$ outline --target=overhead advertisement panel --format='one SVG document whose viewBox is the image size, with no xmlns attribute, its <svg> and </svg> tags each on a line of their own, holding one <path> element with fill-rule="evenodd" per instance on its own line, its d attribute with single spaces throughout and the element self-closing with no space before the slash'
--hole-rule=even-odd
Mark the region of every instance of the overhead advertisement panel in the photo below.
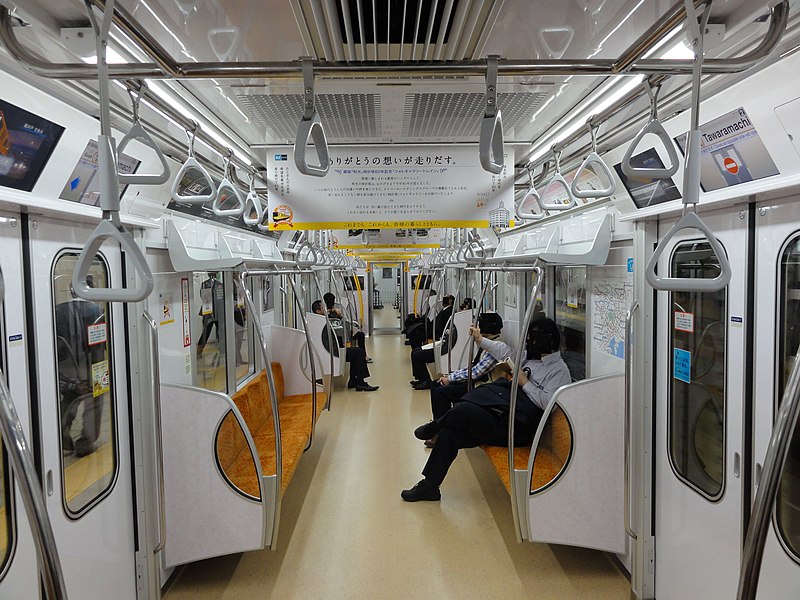
<svg viewBox="0 0 800 600">
<path fill-rule="evenodd" d="M 496 175 L 483 170 L 480 165 L 477 146 L 389 146 L 380 148 L 330 147 L 330 169 L 325 177 L 305 176 L 297 171 L 290 149 L 272 149 L 267 153 L 269 193 L 270 228 L 274 230 L 301 229 L 358 229 L 507 226 L 513 210 L 513 153 L 506 153 L 503 172 Z"/>
<path fill-rule="evenodd" d="M 418 249 L 439 248 L 444 240 L 444 229 L 439 228 L 431 229 L 418 228 L 402 229 L 368 229 L 354 228 L 356 229 L 338 230 L 333 231 L 333 246 L 338 249 L 411 248 Z"/>
</svg>

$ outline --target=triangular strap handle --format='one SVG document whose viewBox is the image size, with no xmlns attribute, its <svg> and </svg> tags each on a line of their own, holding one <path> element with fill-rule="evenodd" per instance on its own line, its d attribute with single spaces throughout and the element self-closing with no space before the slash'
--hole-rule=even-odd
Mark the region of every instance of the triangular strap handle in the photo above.
<svg viewBox="0 0 800 600">
<path fill-rule="evenodd" d="M 559 172 L 556 172 L 544 186 L 542 186 L 542 192 L 538 200 L 540 208 L 543 210 L 563 211 L 571 208 L 576 205 L 576 200 L 572 193 L 570 186 Z M 566 192 L 569 200 L 569 204 L 548 203 L 542 199 L 546 194 L 547 190 L 553 186 L 554 184 L 563 188 Z"/>
<path fill-rule="evenodd" d="M 561 59 L 564 55 L 569 47 L 575 35 L 575 29 L 571 26 L 558 26 L 554 27 L 548 27 L 540 28 L 537 32 L 537 36 L 540 42 L 549 58 L 556 59 Z M 546 38 L 549 34 L 553 43 Z"/>
<path fill-rule="evenodd" d="M 504 165 L 504 141 L 501 112 L 499 108 L 493 116 L 484 116 L 481 123 L 479 149 L 480 162 L 483 169 L 494 174 L 498 174 L 502 172 Z"/>
<path fill-rule="evenodd" d="M 264 211 L 259 197 L 255 190 L 251 189 L 246 196 L 244 206 L 243 220 L 248 225 L 254 225 L 258 226 L 262 222 L 264 215 Z M 255 213 L 255 216 L 250 216 Z"/>
<path fill-rule="evenodd" d="M 235 26 L 230 26 L 226 27 L 218 27 L 210 29 L 207 35 L 210 46 L 215 55 L 220 62 L 229 62 L 238 52 L 242 35 L 240 27 Z M 229 37 L 230 42 L 224 47 L 222 41 Z"/>
<path fill-rule="evenodd" d="M 541 206 L 541 197 L 534 187 L 531 187 L 518 204 L 515 204 L 515 213 L 518 218 L 525 220 L 539 220 L 547 216 L 544 212 L 539 213 L 525 212 L 523 209 L 526 204 L 527 203 L 532 200 Z"/>
<path fill-rule="evenodd" d="M 218 187 L 217 193 L 212 205 L 212 211 L 217 216 L 241 216 L 245 209 L 245 202 L 238 189 L 229 179 L 227 173 Z M 236 201 L 235 207 L 227 209 L 222 208 L 222 204 L 229 201 L 232 196 Z"/>
<path fill-rule="evenodd" d="M 97 226 L 91 235 L 78 258 L 72 278 L 72 286 L 77 296 L 86 300 L 98 302 L 137 302 L 146 299 L 153 290 L 154 284 L 152 273 L 141 250 L 122 224 L 103 219 Z M 93 261 L 100 247 L 106 239 L 112 239 L 118 242 L 127 260 L 131 261 L 137 276 L 137 286 L 133 288 L 98 288 L 88 287 L 87 278 Z"/>
<path fill-rule="evenodd" d="M 122 154 L 123 150 L 130 141 L 136 140 L 154 150 L 162 166 L 162 172 L 159 174 L 144 174 L 136 173 L 128 174 L 118 173 L 118 181 L 123 184 L 156 185 L 165 183 L 169 180 L 170 174 L 170 168 L 165 156 L 161 150 L 139 120 L 136 120 L 131 128 L 117 146 L 117 153 Z"/>
<path fill-rule="evenodd" d="M 654 252 L 647 265 L 645 274 L 647 282 L 655 289 L 665 291 L 714 292 L 721 290 L 728 285 L 731 277 L 731 267 L 724 249 L 713 233 L 697 214 L 693 211 L 688 211 L 683 216 L 669 231 L 659 244 Z M 686 229 L 696 229 L 702 232 L 710 244 L 719 262 L 721 270 L 719 275 L 712 279 L 702 279 L 659 277 L 655 270 L 661 255 L 667 247 L 671 239 L 680 231 Z"/>
<path fill-rule="evenodd" d="M 669 179 L 678 171 L 679 161 L 673 141 L 659 120 L 651 119 L 638 133 L 627 149 L 621 164 L 621 169 L 626 176 L 633 178 L 644 177 L 656 180 L 662 180 Z M 634 151 L 646 134 L 653 134 L 661 140 L 666 150 L 669 160 L 670 166 L 665 168 L 639 168 L 632 166 L 631 161 Z"/>
<path fill-rule="evenodd" d="M 612 174 L 609 168 L 596 151 L 592 151 L 586 158 L 575 173 L 574 177 L 571 184 L 571 192 L 576 198 L 587 199 L 603 198 L 611 196 L 616 190 L 616 183 Z M 580 190 L 577 186 L 580 176 L 590 165 L 594 165 L 598 166 L 594 170 L 596 174 L 602 174 L 606 178 L 609 183 L 607 187 L 602 189 L 588 189 Z"/>
<path fill-rule="evenodd" d="M 323 177 L 329 172 L 329 154 L 326 136 L 318 114 L 314 113 L 311 119 L 302 119 L 299 124 L 294 149 L 294 161 L 299 173 L 312 176 Z M 313 140 L 319 163 L 315 165 L 309 165 L 306 158 L 309 139 Z"/>
<path fill-rule="evenodd" d="M 217 194 L 217 190 L 210 175 L 206 169 L 191 155 L 189 157 L 177 174 L 173 183 L 171 194 L 173 199 L 178 202 L 193 204 L 202 204 L 215 201 Z M 185 173 L 191 169 L 194 169 L 200 172 L 209 185 L 211 190 L 210 194 L 202 195 L 184 195 L 179 193 L 179 185 Z"/>
</svg>

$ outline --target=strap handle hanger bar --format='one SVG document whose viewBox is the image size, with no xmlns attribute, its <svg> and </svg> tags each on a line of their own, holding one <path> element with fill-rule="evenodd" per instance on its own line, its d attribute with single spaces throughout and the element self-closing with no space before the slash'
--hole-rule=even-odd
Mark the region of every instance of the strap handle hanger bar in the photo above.
<svg viewBox="0 0 800 600">
<path fill-rule="evenodd" d="M 674 143 L 658 118 L 657 102 L 660 85 L 653 89 L 648 79 L 643 84 L 650 101 L 650 119 L 638 133 L 628 147 L 621 163 L 621 168 L 626 177 L 639 178 L 645 177 L 656 180 L 668 179 L 678 172 L 679 162 Z M 654 168 L 637 167 L 632 164 L 633 153 L 643 138 L 649 134 L 653 134 L 661 141 L 667 153 L 670 167 Z"/>
<path fill-rule="evenodd" d="M 193 123 L 193 128 L 186 131 L 188 139 L 188 158 L 177 174 L 173 183 L 171 193 L 172 197 L 175 201 L 189 204 L 203 204 L 214 201 L 217 196 L 217 189 L 209 172 L 199 163 L 195 157 L 194 151 L 195 133 L 198 127 L 198 123 Z M 199 172 L 208 185 L 210 190 L 208 194 L 201 195 L 185 194 L 181 194 L 179 190 L 182 179 L 191 169 Z"/>
<path fill-rule="evenodd" d="M 115 142 L 111 130 L 108 66 L 106 56 L 110 28 L 112 23 L 115 0 L 109 0 L 106 4 L 102 22 L 98 22 L 91 5 L 87 0 L 86 7 L 96 37 L 98 73 L 98 86 L 100 94 L 100 116 L 101 132 L 98 138 L 98 161 L 100 202 L 103 218 L 92 233 L 78 258 L 72 277 L 72 286 L 77 296 L 86 300 L 102 302 L 134 302 L 144 300 L 151 293 L 154 284 L 151 271 L 140 248 L 120 221 L 120 194 L 116 166 Z M 88 286 L 87 277 L 100 247 L 107 238 L 118 242 L 138 277 L 136 286 L 131 288 L 95 288 Z"/>
<path fill-rule="evenodd" d="M 313 59 L 309 57 L 302 57 L 302 63 L 304 86 L 304 113 L 298 126 L 296 139 L 294 147 L 294 161 L 297 168 L 302 174 L 320 177 L 327 175 L 330 163 L 328 146 L 325 132 L 315 106 L 314 80 L 313 69 Z M 307 158 L 308 140 L 312 138 L 319 162 L 317 165 L 310 165 Z"/>
<path fill-rule="evenodd" d="M 724 249 L 711 230 L 696 213 L 696 206 L 699 201 L 700 181 L 700 133 L 699 124 L 700 90 L 703 56 L 703 42 L 704 32 L 710 13 L 711 1 L 705 3 L 701 26 L 697 24 L 692 0 L 685 0 L 687 9 L 689 30 L 692 35 L 695 58 L 692 86 L 692 123 L 688 138 L 683 183 L 683 216 L 668 232 L 658 245 L 647 265 L 645 273 L 646 280 L 655 290 L 678 291 L 713 292 L 723 289 L 728 285 L 731 277 L 731 268 Z M 711 246 L 719 262 L 720 274 L 714 279 L 702 279 L 659 277 L 655 272 L 659 259 L 673 237 L 683 229 L 695 229 L 701 231 Z"/>
<path fill-rule="evenodd" d="M 576 206 L 576 199 L 572 193 L 571 188 L 562 175 L 560 171 L 560 161 L 561 151 L 557 151 L 554 144 L 552 150 L 555 162 L 555 171 L 552 177 L 546 183 L 542 185 L 542 192 L 539 199 L 539 205 L 542 210 L 564 211 Z M 568 198 L 569 202 L 565 204 L 559 203 L 548 203 L 542 199 L 546 194 L 547 190 L 555 184 L 565 190 Z"/>
<path fill-rule="evenodd" d="M 120 142 L 117 148 L 117 155 L 121 154 L 130 141 L 136 140 L 154 150 L 163 170 L 159 173 L 146 174 L 142 173 L 134 173 L 128 174 L 118 173 L 118 181 L 123 184 L 158 185 L 168 182 L 170 175 L 170 168 L 165 156 L 150 134 L 146 131 L 139 117 L 139 106 L 144 82 L 139 82 L 137 91 L 128 87 L 128 93 L 132 102 L 132 109 L 133 123 L 131 128 Z"/>
<path fill-rule="evenodd" d="M 524 211 L 523 208 L 532 198 L 541 207 L 541 196 L 536 190 L 532 171 L 528 168 L 528 173 L 530 181 L 530 187 L 519 203 L 515 203 L 515 213 L 518 218 L 522 220 L 534 221 L 544 219 L 548 214 L 542 210 L 542 212 L 536 213 L 529 211 Z"/>
<path fill-rule="evenodd" d="M 262 224 L 264 213 L 263 206 L 255 188 L 255 183 L 256 173 L 251 171 L 249 175 L 249 190 L 245 200 L 243 218 L 244 222 L 248 225 L 255 225 L 260 228 Z"/>
<path fill-rule="evenodd" d="M 240 193 L 238 187 L 231 180 L 230 172 L 232 167 L 230 158 L 232 155 L 232 150 L 228 148 L 227 155 L 223 157 L 223 178 L 217 190 L 216 196 L 212 204 L 212 211 L 217 216 L 239 216 L 245 211 L 245 202 Z M 235 205 L 231 208 L 223 208 L 223 204 L 231 198 L 235 199 Z"/>
<path fill-rule="evenodd" d="M 578 168 L 571 183 L 571 192 L 576 198 L 585 199 L 592 199 L 610 197 L 616 190 L 616 183 L 614 177 L 605 161 L 601 158 L 597 151 L 596 133 L 597 129 L 590 118 L 587 124 L 591 138 L 591 151 Z M 595 173 L 603 175 L 609 183 L 607 187 L 600 189 L 586 189 L 582 190 L 578 188 L 578 183 L 582 174 L 590 165 L 595 167 Z"/>
<path fill-rule="evenodd" d="M 483 169 L 494 174 L 498 174 L 502 172 L 504 165 L 504 139 L 501 112 L 497 105 L 497 85 L 499 56 L 492 55 L 487 57 L 485 106 L 484 115 L 481 123 L 479 143 L 479 156 L 481 165 Z"/>
</svg>

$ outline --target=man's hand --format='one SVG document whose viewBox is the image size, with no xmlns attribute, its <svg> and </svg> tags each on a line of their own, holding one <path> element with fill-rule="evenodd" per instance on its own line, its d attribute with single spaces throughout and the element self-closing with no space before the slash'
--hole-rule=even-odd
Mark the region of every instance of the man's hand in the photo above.
<svg viewBox="0 0 800 600">
<path fill-rule="evenodd" d="M 438 383 L 443 386 L 447 386 L 450 382 L 448 377 L 447 375 L 443 375 L 438 379 Z"/>
<path fill-rule="evenodd" d="M 521 369 L 519 371 L 518 385 L 522 387 L 524 387 L 529 381 L 529 380 L 525 372 Z"/>
<path fill-rule="evenodd" d="M 469 334 L 473 337 L 476 344 L 480 345 L 483 338 L 480 331 L 479 327 L 476 325 L 474 325 L 469 327 Z"/>
</svg>

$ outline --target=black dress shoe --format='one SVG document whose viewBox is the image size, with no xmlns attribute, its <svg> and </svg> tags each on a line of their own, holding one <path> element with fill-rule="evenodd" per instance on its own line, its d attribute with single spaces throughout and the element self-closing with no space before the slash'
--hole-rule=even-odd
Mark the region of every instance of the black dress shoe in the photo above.
<svg viewBox="0 0 800 600">
<path fill-rule="evenodd" d="M 414 429 L 414 435 L 417 439 L 425 441 L 434 438 L 441 430 L 440 424 L 436 421 L 431 421 Z"/>
<path fill-rule="evenodd" d="M 423 382 L 419 382 L 416 384 L 412 384 L 412 387 L 416 390 L 429 390 L 431 386 L 431 382 L 429 381 L 425 381 Z"/>
<path fill-rule="evenodd" d="M 413 388 L 413 386 L 418 385 L 421 383 L 420 381 L 415 379 L 410 381 L 410 384 Z"/>
<path fill-rule="evenodd" d="M 359 392 L 368 392 L 375 391 L 379 389 L 379 386 L 373 386 L 366 383 L 361 383 L 363 384 L 357 385 L 355 387 L 356 391 Z"/>
<path fill-rule="evenodd" d="M 358 384 L 354 381 L 350 380 L 352 381 L 348 381 L 347 387 L 348 389 L 352 389 L 356 388 Z"/>
<path fill-rule="evenodd" d="M 435 447 L 438 437 L 438 435 L 424 441 L 424 444 L 426 448 L 431 448 Z"/>
<path fill-rule="evenodd" d="M 429 501 L 437 501 L 441 500 L 441 494 L 438 486 L 428 482 L 427 479 L 423 479 L 412 488 L 401 492 L 401 498 L 406 502 Z"/>
</svg>

